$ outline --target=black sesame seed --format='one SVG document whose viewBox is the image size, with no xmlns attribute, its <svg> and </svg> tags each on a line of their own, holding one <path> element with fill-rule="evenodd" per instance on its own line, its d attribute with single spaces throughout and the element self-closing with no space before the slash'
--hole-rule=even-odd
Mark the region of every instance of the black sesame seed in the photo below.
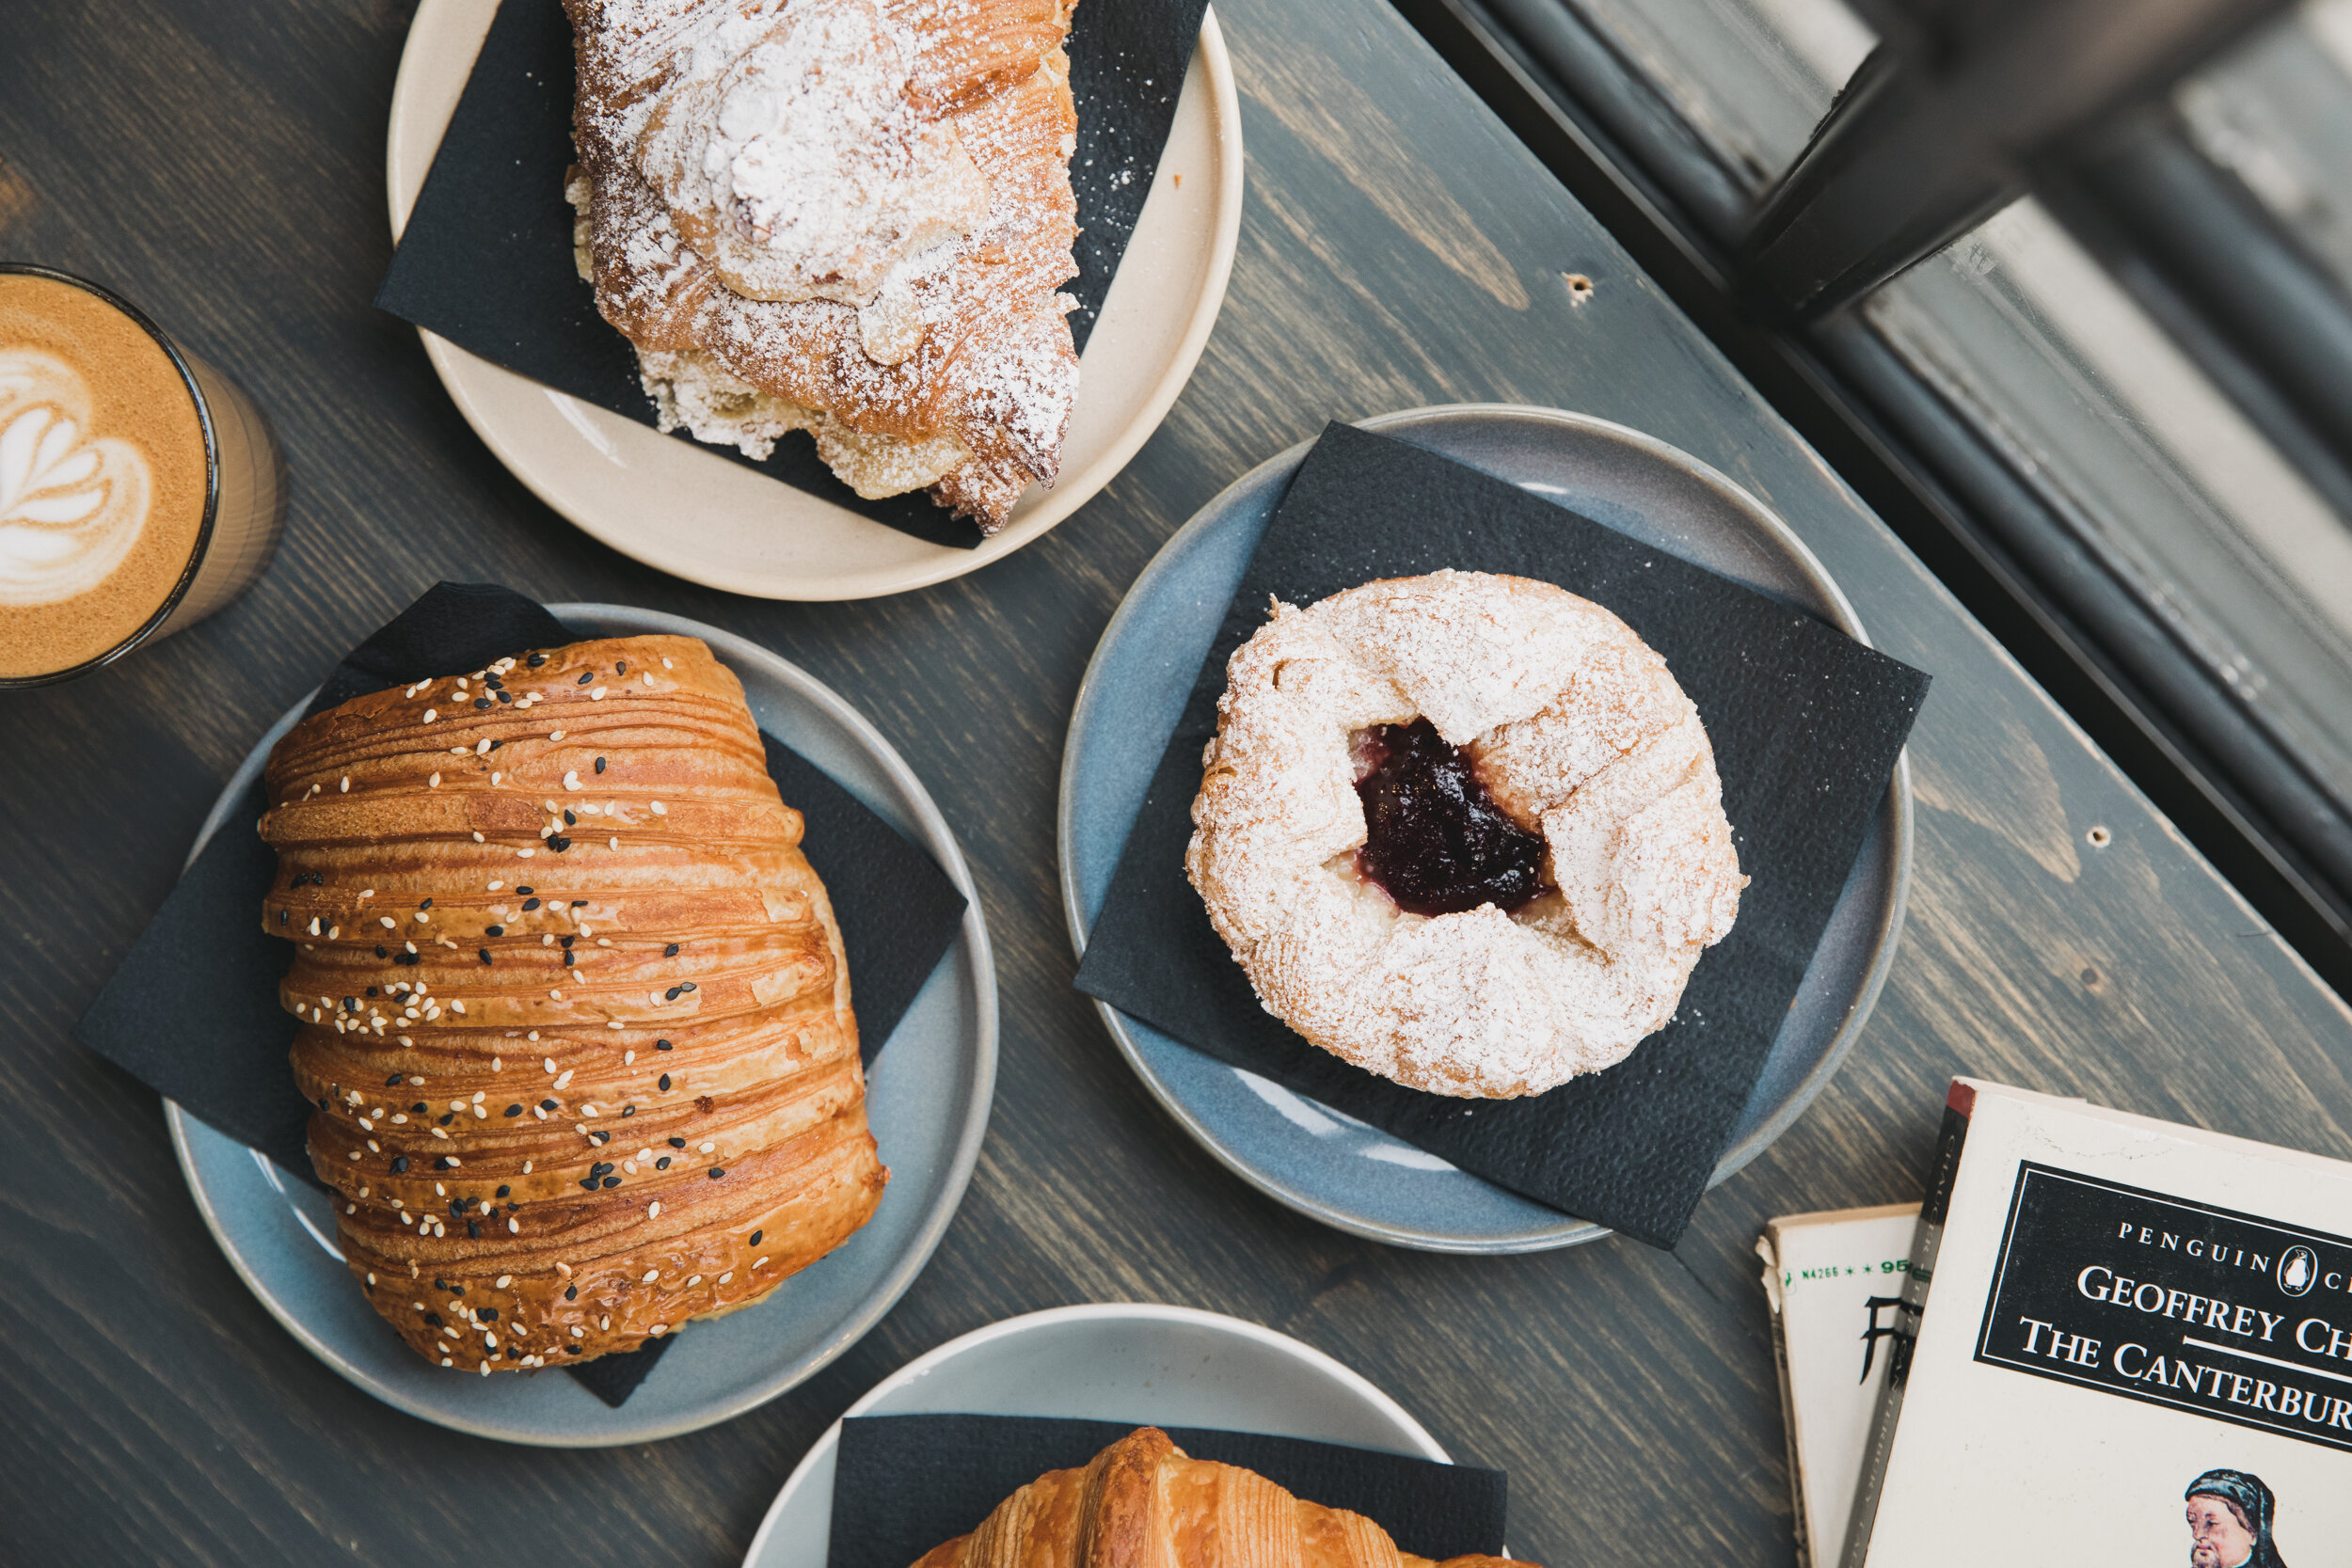
<svg viewBox="0 0 2352 1568">
<path fill-rule="evenodd" d="M 673 942 L 666 945 L 664 957 L 676 957 L 680 950 L 680 943 Z"/>
<path fill-rule="evenodd" d="M 524 1108 L 520 1103 L 509 1105 L 503 1112 L 503 1116 L 510 1118 L 520 1116 Z M 500 1196 L 505 1196 L 505 1189 L 501 1189 Z"/>
<path fill-rule="evenodd" d="M 477 951 L 481 960 L 485 965 L 493 963 L 492 955 L 487 948 L 482 948 Z"/>
<path fill-rule="evenodd" d="M 434 900 L 428 896 L 418 906 L 420 910 L 430 910 L 433 906 Z"/>
<path fill-rule="evenodd" d="M 389 956 L 388 951 L 383 945 L 377 944 L 374 948 L 375 956 L 381 958 L 385 958 Z"/>
<path fill-rule="evenodd" d="M 660 1077 L 658 1087 L 663 1091 L 668 1091 L 672 1086 L 670 1075 L 665 1073 Z"/>
<path fill-rule="evenodd" d="M 486 674 L 485 678 L 485 685 L 491 689 L 495 690 L 502 688 L 502 678 L 496 674 Z"/>
<path fill-rule="evenodd" d="M 709 1179 L 715 1180 L 722 1179 L 726 1173 L 723 1167 L 713 1166 L 709 1168 L 707 1174 Z"/>
<path fill-rule="evenodd" d="M 493 706 L 493 699 L 485 696 L 475 699 L 472 705 L 476 710 L 485 710 Z"/>
<path fill-rule="evenodd" d="M 633 1104 L 624 1106 L 621 1115 L 624 1118 L 633 1116 L 635 1108 Z"/>
<path fill-rule="evenodd" d="M 760 1243 L 764 1235 L 764 1230 L 755 1230 L 749 1238 L 749 1244 L 755 1246 Z"/>
<path fill-rule="evenodd" d="M 495 1307 L 484 1307 L 479 1310 L 479 1316 L 484 1320 L 495 1322 L 499 1317 L 499 1309 Z"/>
<path fill-rule="evenodd" d="M 374 997 L 379 995 L 379 989 L 374 986 L 370 986 L 365 989 L 365 994 L 371 997 Z M 396 1077 L 393 1081 L 397 1081 Z"/>
<path fill-rule="evenodd" d="M 540 1103 L 541 1108 L 551 1111 L 559 1108 L 559 1101 L 551 1098 L 543 1100 Z"/>
<path fill-rule="evenodd" d="M 446 1170 L 451 1168 L 447 1156 L 442 1156 L 436 1159 L 433 1168 L 437 1170 Z"/>
<path fill-rule="evenodd" d="M 504 928 L 502 925 L 492 925 L 485 928 L 485 935 L 494 938 L 502 937 Z"/>
<path fill-rule="evenodd" d="M 609 1132 L 598 1131 L 591 1134 L 594 1141 L 601 1146 L 609 1143 L 612 1135 Z"/>
<path fill-rule="evenodd" d="M 463 1199 L 451 1199 L 449 1208 L 452 1217 L 464 1217 L 465 1212 L 465 1203 Z"/>
<path fill-rule="evenodd" d="M 529 656 L 526 661 L 528 667 L 536 668 L 543 666 L 547 661 L 547 654 L 534 652 Z"/>
<path fill-rule="evenodd" d="M 572 947 L 577 939 L 577 934 L 568 934 L 559 938 L 559 944 L 567 950 Z"/>
<path fill-rule="evenodd" d="M 444 1322 L 437 1312 L 427 1311 L 424 1315 L 424 1320 L 427 1324 L 437 1328 L 444 1326 Z"/>
<path fill-rule="evenodd" d="M 565 968 L 573 967 L 576 962 L 575 955 L 567 950 L 563 955 L 563 961 Z"/>
<path fill-rule="evenodd" d="M 695 982 L 681 982 L 678 988 L 683 992 L 692 992 L 698 989 Z"/>
<path fill-rule="evenodd" d="M 386 1083 L 387 1086 L 393 1086 L 399 1085 L 401 1081 L 401 1074 L 396 1072 L 387 1077 Z"/>
<path fill-rule="evenodd" d="M 437 1119 L 438 1125 L 445 1126 L 449 1125 L 453 1118 L 455 1112 L 443 1113 Z"/>
<path fill-rule="evenodd" d="M 687 1141 L 683 1137 L 674 1136 L 666 1140 L 671 1148 L 683 1149 L 687 1145 Z"/>
<path fill-rule="evenodd" d="M 611 1162 L 593 1162 L 590 1170 L 590 1174 L 598 1177 L 612 1173 L 615 1167 Z"/>
<path fill-rule="evenodd" d="M 278 912 L 278 918 L 281 926 L 289 923 L 291 913 L 285 909 L 281 909 Z"/>
<path fill-rule="evenodd" d="M 673 1002 L 678 999 L 681 993 L 679 988 L 674 987 L 667 990 L 665 993 L 665 1000 Z"/>
<path fill-rule="evenodd" d="M 424 1102 L 415 1102 L 411 1107 L 412 1113 L 421 1115 L 427 1112 L 429 1106 Z"/>
<path fill-rule="evenodd" d="M 577 826 L 577 817 L 571 810 L 567 809 L 562 813 L 566 826 Z"/>
<path fill-rule="evenodd" d="M 525 911 L 534 911 L 540 907 L 540 900 L 533 898 L 527 898 L 522 907 Z"/>
<path fill-rule="evenodd" d="M 601 755 L 595 759 L 594 768 L 596 773 L 601 774 L 606 770 L 607 759 Z"/>
<path fill-rule="evenodd" d="M 534 889 L 527 885 L 518 885 L 515 891 L 518 894 L 528 897 L 533 894 Z"/>
<path fill-rule="evenodd" d="M 616 674 L 625 674 L 627 667 L 625 660 L 616 662 L 615 671 Z"/>
<path fill-rule="evenodd" d="M 621 1179 L 616 1176 L 608 1176 L 602 1179 L 601 1184 L 603 1188 L 608 1189 L 615 1188 L 621 1184 Z"/>
<path fill-rule="evenodd" d="M 514 701 L 512 694 L 502 689 L 495 690 L 495 695 L 498 702 L 511 705 Z"/>
<path fill-rule="evenodd" d="M 564 1298 L 568 1301 L 575 1301 L 578 1297 L 578 1288 L 576 1284 L 566 1288 Z"/>
<path fill-rule="evenodd" d="M 671 1042 L 666 1039 L 658 1039 L 655 1043 L 655 1049 L 667 1052 L 673 1049 Z"/>
<path fill-rule="evenodd" d="M 663 1156 L 657 1160 L 655 1167 L 659 1170 L 666 1170 L 672 1163 L 671 1157 Z"/>
<path fill-rule="evenodd" d="M 469 1219 L 466 1223 L 466 1229 L 470 1239 L 481 1239 L 481 1230 L 478 1222 Z"/>
<path fill-rule="evenodd" d="M 391 1163 L 391 1170 L 396 1174 L 405 1174 L 409 1167 L 409 1162 L 406 1156 L 403 1155 L 394 1157 Z"/>
<path fill-rule="evenodd" d="M 501 1185 L 497 1190 L 494 1196 L 501 1199 L 509 1196 L 511 1193 L 511 1185 Z"/>
<path fill-rule="evenodd" d="M 342 1000 L 344 1010 L 355 1013 L 358 1011 L 358 1003 L 356 996 L 345 996 Z"/>
<path fill-rule="evenodd" d="M 396 965 L 415 966 L 421 963 L 421 955 L 415 953 L 403 953 L 394 956 L 393 960 Z"/>
<path fill-rule="evenodd" d="M 594 671 L 586 671 L 581 673 L 576 684 L 587 685 L 594 679 Z"/>
<path fill-rule="evenodd" d="M 597 1178 L 591 1176 L 581 1180 L 578 1184 L 584 1190 L 592 1192 L 597 1190 Z"/>
<path fill-rule="evenodd" d="M 585 907 L 589 901 L 585 899 L 575 899 L 570 901 L 570 907 L 576 908 Z"/>
<path fill-rule="evenodd" d="M 583 1354 L 583 1347 L 578 1344 L 568 1344 L 564 1347 L 567 1354 L 577 1356 Z"/>
<path fill-rule="evenodd" d="M 320 1110 L 325 1111 L 328 1109 L 328 1101 L 326 1098 L 322 1096 L 317 1099 L 317 1103 Z"/>
</svg>

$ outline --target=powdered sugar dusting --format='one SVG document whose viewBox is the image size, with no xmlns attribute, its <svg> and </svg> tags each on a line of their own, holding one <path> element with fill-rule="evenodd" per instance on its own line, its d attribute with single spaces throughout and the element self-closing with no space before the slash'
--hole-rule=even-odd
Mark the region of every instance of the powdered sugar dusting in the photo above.
<svg viewBox="0 0 2352 1568">
<path fill-rule="evenodd" d="M 1743 885 L 1705 728 L 1660 658 L 1613 613 L 1551 585 L 1486 574 L 1446 572 L 1363 585 L 1302 610 L 1284 606 L 1233 656 L 1194 817 L 1186 870 L 1265 1006 L 1320 1047 L 1408 1085 L 1449 1095 L 1500 1098 L 1537 1092 L 1617 1061 L 1670 1018 L 1701 951 L 1729 931 Z M 1402 911 L 1353 868 L 1367 833 L 1350 749 L 1359 731 L 1421 717 L 1469 751 L 1497 804 L 1547 840 L 1546 893 L 1510 916 L 1492 906 L 1426 919 Z"/>
<path fill-rule="evenodd" d="M 949 449 L 966 453 L 962 463 L 929 481 L 934 498 L 994 529 L 1030 481 L 1052 482 L 1077 387 L 1077 360 L 1064 319 L 1075 219 L 1066 166 L 1075 126 L 1061 43 L 1069 14 L 1057 0 L 565 0 L 579 40 L 580 87 L 575 120 L 599 309 L 645 356 L 696 353 L 735 379 L 785 404 L 827 415 L 841 438 L 821 454 L 850 453 L 874 475 L 921 476 Z M 685 176 L 682 154 L 660 135 L 675 91 L 708 66 L 713 93 L 761 40 L 787 48 L 819 9 L 841 24 L 835 40 L 865 39 L 863 62 L 903 91 L 875 100 L 868 81 L 850 96 L 881 120 L 905 121 L 900 174 L 931 193 L 913 207 L 810 230 L 858 265 L 824 288 L 844 297 L 758 298 L 737 288 L 710 255 L 738 216 L 811 189 L 808 167 L 738 163 L 755 135 L 730 137 L 712 117 L 701 147 L 730 146 L 723 194 L 707 157 L 699 166 L 707 200 L 668 200 L 640 161 Z M 956 177 L 924 185 L 955 159 L 930 155 L 951 142 L 985 186 L 985 210 L 959 208 Z M 789 71 L 740 71 L 733 86 L 763 92 Z M 824 245 L 809 243 L 793 251 L 803 283 Z M 718 419 L 707 427 L 729 442 L 759 432 Z M 762 118 L 747 108 L 735 123 L 739 133 Z M 883 448 L 896 442 L 910 450 L 885 462 Z M 912 38 L 912 63 L 891 42 Z"/>
</svg>

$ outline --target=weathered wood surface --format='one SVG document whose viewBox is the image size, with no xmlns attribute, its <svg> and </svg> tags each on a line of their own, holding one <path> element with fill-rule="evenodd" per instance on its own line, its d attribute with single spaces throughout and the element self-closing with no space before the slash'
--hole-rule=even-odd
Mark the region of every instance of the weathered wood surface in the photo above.
<svg viewBox="0 0 2352 1568">
<path fill-rule="evenodd" d="M 0 250 L 117 284 L 257 395 L 285 439 L 295 487 L 289 536 L 272 574 L 231 612 L 91 680 L 0 701 L 0 1083 L 18 1129 L 0 1186 L 0 1560 L 27 1562 L 735 1562 L 788 1467 L 852 1397 L 907 1358 L 993 1318 L 1064 1302 L 1150 1298 L 1229 1311 L 1296 1334 L 1373 1377 L 1463 1456 L 1512 1471 L 1515 1548 L 1539 1561 L 1785 1562 L 1788 1514 L 1776 1399 L 1751 1243 L 1767 1214 L 1915 1196 L 1947 1074 L 1959 1069 L 2352 1156 L 2352 1021 L 1732 372 L 1379 0 L 1223 0 L 1243 93 L 1250 195 L 1230 297 L 1200 370 L 1168 423 L 1117 483 L 1035 547 L 952 585 L 871 604 L 794 607 L 737 599 L 660 577 L 586 540 L 509 478 L 458 418 L 408 330 L 367 306 L 389 254 L 381 183 L 383 131 L 408 6 L 387 0 L 258 8 L 215 0 L 0 4 Z M 1777 1147 L 1708 1199 L 1675 1255 L 1619 1242 L 1508 1260 L 1446 1259 L 1389 1250 L 1312 1226 L 1253 1194 L 1190 1144 L 1134 1083 L 1070 980 L 1052 838 L 1059 745 L 1085 659 L 1125 586 L 1176 525 L 1231 478 L 1334 417 L 1465 399 L 1579 407 L 1654 432 L 1724 468 L 1785 514 L 1841 580 L 1881 644 L 1938 677 L 1912 750 L 1922 806 L 1909 926 L 1886 996 L 1840 1078 Z M 179 1178 L 153 1096 L 71 1045 L 68 1029 L 172 879 L 197 823 L 251 740 L 355 639 L 441 577 L 503 580 L 548 598 L 629 601 L 706 619 L 774 646 L 859 704 L 927 780 L 973 859 L 999 954 L 1005 1053 L 992 1133 L 963 1210 L 929 1271 L 877 1331 L 808 1386 L 719 1429 L 645 1448 L 572 1454 L 460 1438 L 382 1407 L 309 1356 L 258 1307 L 211 1243 Z M 1594 279 L 1591 300 L 1572 305 L 1564 272 Z"/>
</svg>

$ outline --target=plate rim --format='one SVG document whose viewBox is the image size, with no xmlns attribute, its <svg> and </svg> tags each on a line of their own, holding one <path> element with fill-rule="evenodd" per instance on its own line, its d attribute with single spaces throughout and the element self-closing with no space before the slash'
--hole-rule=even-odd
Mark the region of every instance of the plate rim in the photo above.
<svg viewBox="0 0 2352 1568">
<path fill-rule="evenodd" d="M 843 1411 L 810 1446 L 778 1490 L 744 1554 L 743 1568 L 756 1568 L 786 1503 L 818 1462 L 837 1449 L 844 1420 L 864 1415 L 882 1399 L 974 1349 L 998 1338 L 1050 1330 L 1073 1322 L 1130 1322 L 1172 1323 L 1235 1336 L 1288 1355 L 1343 1384 L 1397 1423 L 1422 1450 L 1416 1456 L 1451 1465 L 1451 1455 L 1402 1404 L 1369 1379 L 1324 1351 L 1276 1329 L 1231 1315 L 1179 1306 L 1146 1302 L 1080 1304 L 1042 1309 L 998 1320 L 942 1343 L 884 1376 Z"/>
<path fill-rule="evenodd" d="M 1084 472 L 1061 477 L 1033 511 L 969 550 L 936 545 L 910 564 L 874 569 L 821 583 L 767 580 L 753 583 L 699 568 L 693 562 L 649 559 L 639 540 L 577 514 L 551 494 L 500 433 L 496 418 L 460 387 L 459 372 L 485 366 L 562 398 L 567 395 L 479 356 L 421 327 L 414 327 L 445 393 L 493 456 L 540 501 L 583 533 L 650 568 L 720 591 L 787 602 L 832 602 L 885 596 L 931 586 L 970 573 L 1033 543 L 1107 487 L 1162 425 L 1194 372 L 1223 305 L 1235 258 L 1244 202 L 1243 121 L 1231 57 L 1213 7 L 1204 10 L 1196 43 L 1217 138 L 1218 200 L 1211 233 L 1211 261 L 1181 338 L 1132 421 Z M 417 194 L 404 191 L 398 166 L 401 125 L 418 112 L 425 64 L 420 40 L 428 19 L 436 22 L 465 0 L 422 0 L 404 40 L 388 118 L 384 166 L 389 233 L 396 247 L 431 166 L 417 176 Z"/>
<path fill-rule="evenodd" d="M 1224 1167 L 1270 1198 L 1343 1232 L 1411 1250 L 1461 1255 L 1512 1255 L 1583 1244 L 1613 1234 L 1611 1227 L 1567 1215 L 1515 1232 L 1476 1236 L 1370 1220 L 1346 1212 L 1250 1164 L 1223 1144 L 1150 1068 L 1122 1011 L 1099 999 L 1089 998 L 1131 1069 L 1182 1129 Z M 1721 494 L 1763 529 L 1827 602 L 1839 629 L 1867 646 L 1875 646 L 1843 590 L 1791 525 L 1721 470 L 1656 436 L 1598 416 L 1529 404 L 1436 404 L 1348 421 L 1369 432 L 1500 420 L 1555 425 L 1616 440 L 1662 461 Z M 1843 1019 L 1820 1059 L 1756 1131 L 1723 1153 L 1706 1186 L 1710 1192 L 1756 1158 L 1809 1108 L 1842 1065 L 1876 1006 L 1899 945 L 1914 866 L 1915 801 L 1906 745 L 1897 757 L 1881 812 L 1892 820 L 1894 863 L 1890 892 L 1872 937 L 1871 958 Z M 1214 525 L 1237 493 L 1301 462 L 1317 438 L 1310 436 L 1253 467 L 1204 503 L 1166 541 L 1130 585 L 1099 638 L 1077 692 L 1065 738 L 1057 810 L 1057 877 L 1073 952 L 1082 960 L 1089 927 L 1070 851 L 1075 817 L 1077 738 L 1099 698 L 1102 653 L 1121 631 L 1147 585 L 1181 544 Z"/>
<path fill-rule="evenodd" d="M 921 780 L 876 727 L 829 686 L 780 655 L 737 634 L 668 612 L 604 602 L 564 601 L 544 607 L 559 619 L 601 617 L 641 623 L 655 630 L 702 638 L 727 662 L 758 665 L 846 728 L 912 803 L 915 827 L 967 902 L 958 936 L 969 945 L 965 965 L 975 980 L 973 1093 L 946 1166 L 940 1200 L 876 1286 L 821 1345 L 801 1363 L 709 1408 L 669 1420 L 591 1433 L 552 1433 L 457 1418 L 386 1386 L 319 1337 L 267 1289 L 230 1238 L 195 1165 L 187 1125 L 197 1119 L 170 1097 L 160 1097 L 183 1178 L 215 1244 L 255 1298 L 295 1340 L 339 1375 L 383 1403 L 446 1429 L 527 1446 L 584 1449 L 661 1440 L 729 1420 L 801 1385 L 858 1342 L 894 1307 L 931 1259 L 966 1196 L 992 1113 L 998 1052 L 999 1013 L 995 969 L 982 906 L 959 843 Z M 236 797 L 275 741 L 297 721 L 315 687 L 275 721 L 232 773 L 199 831 L 182 875 L 234 810 Z M 239 1145 L 266 1165 L 267 1156 Z"/>
</svg>

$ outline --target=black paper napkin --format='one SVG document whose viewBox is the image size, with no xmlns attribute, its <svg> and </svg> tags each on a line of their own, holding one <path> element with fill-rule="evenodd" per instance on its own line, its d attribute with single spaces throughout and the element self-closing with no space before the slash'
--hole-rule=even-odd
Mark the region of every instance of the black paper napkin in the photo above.
<svg viewBox="0 0 2352 1568">
<path fill-rule="evenodd" d="M 834 1481 L 827 1568 L 908 1568 L 931 1548 L 973 1530 L 1005 1497 L 1046 1471 L 1086 1465 L 1100 1450 L 1142 1424 L 1027 1417 L 927 1415 L 849 1418 L 842 1425 Z M 1362 1514 L 1386 1529 L 1402 1551 L 1432 1559 L 1502 1552 L 1505 1528 L 1506 1478 L 1503 1472 L 1309 1440 L 1173 1426 L 1167 1433 L 1190 1457 L 1252 1468 L 1302 1499 Z"/>
<path fill-rule="evenodd" d="M 571 134 L 575 76 L 572 31 L 558 0 L 504 0 L 483 45 L 374 304 L 482 357 L 650 427 L 655 419 L 630 347 L 597 313 L 590 286 L 579 278 L 574 255 L 574 211 L 562 193 L 574 154 Z M 1155 177 L 1207 0 L 1093 0 L 1078 8 L 1067 48 L 1080 129 L 1070 173 L 1077 205 L 1079 277 L 1065 288 L 1080 306 L 1068 319 L 1082 351 Z M 782 440 L 770 459 L 755 463 L 731 447 L 696 444 L 880 522 L 938 545 L 976 548 L 980 534 L 918 493 L 866 501 L 832 475 L 804 434 Z"/>
<path fill-rule="evenodd" d="M 1756 1082 L 1855 858 L 1929 684 L 1929 677 L 1785 605 L 1500 480 L 1405 442 L 1331 424 L 1293 480 L 1231 604 L 1136 820 L 1076 975 L 1076 987 L 1177 1038 L 1386 1130 L 1497 1184 L 1662 1247 L 1677 1241 Z M 1708 728 L 1742 869 L 1750 876 L 1733 932 L 1701 958 L 1674 1020 L 1616 1067 L 1517 1101 L 1463 1100 L 1405 1089 L 1313 1047 L 1262 1008 L 1184 872 L 1190 810 L 1231 653 L 1263 623 L 1269 594 L 1300 607 L 1374 578 L 1423 574 L 1447 566 L 1554 581 L 1615 611 L 1664 657 Z"/>
<path fill-rule="evenodd" d="M 296 1092 L 287 1060 L 296 1023 L 278 1006 L 278 986 L 290 962 L 287 945 L 263 930 L 259 912 L 276 874 L 275 855 L 252 830 L 268 804 L 258 778 L 135 942 L 74 1030 L 78 1039 L 225 1134 L 259 1149 L 305 1180 L 314 1180 L 304 1140 L 309 1106 Z M 849 958 L 864 1059 L 870 1064 L 953 941 L 964 911 L 964 897 L 935 862 L 808 761 L 763 732 L 770 769 L 785 800 L 804 814 L 804 852 L 829 890 Z M 504 587 L 443 582 L 356 648 L 327 677 L 305 716 L 390 686 L 475 670 L 504 655 L 581 640 L 535 602 Z M 670 1340 L 656 1340 L 644 1350 L 567 1369 L 613 1404 L 626 1398 Z"/>
</svg>

